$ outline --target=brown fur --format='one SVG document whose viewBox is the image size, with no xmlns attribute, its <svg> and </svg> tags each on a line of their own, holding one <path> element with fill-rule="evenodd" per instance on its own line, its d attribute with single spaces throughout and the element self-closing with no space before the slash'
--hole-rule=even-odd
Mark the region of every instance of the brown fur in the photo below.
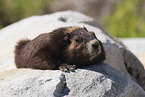
<svg viewBox="0 0 145 97">
<path fill-rule="evenodd" d="M 105 58 L 105 53 L 101 42 L 97 39 L 93 33 L 88 32 L 86 28 L 74 27 L 67 27 L 65 28 L 60 28 L 55 30 L 50 33 L 47 33 L 39 35 L 39 36 L 32 40 L 23 40 L 19 41 L 16 47 L 15 52 L 15 62 L 17 67 L 20 68 L 24 68 L 43 69 L 58 69 L 58 68 L 65 71 L 67 69 L 72 70 L 76 67 L 73 65 L 77 65 L 75 66 L 80 67 L 87 65 L 95 64 L 95 63 L 103 61 Z"/>
</svg>

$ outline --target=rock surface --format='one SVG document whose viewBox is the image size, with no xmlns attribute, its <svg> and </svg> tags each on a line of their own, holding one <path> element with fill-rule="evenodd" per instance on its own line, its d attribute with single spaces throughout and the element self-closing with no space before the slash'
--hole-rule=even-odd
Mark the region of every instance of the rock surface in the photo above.
<svg viewBox="0 0 145 97">
<path fill-rule="evenodd" d="M 120 40 L 122 41 L 127 48 L 129 50 L 134 54 L 136 55 L 143 65 L 145 69 L 145 38 L 121 38 Z"/>
<path fill-rule="evenodd" d="M 53 2 L 49 5 L 51 6 L 48 6 L 47 10 L 51 12 L 62 11 L 69 10 L 73 10 L 81 12 L 92 17 L 97 19 L 99 22 L 99 18 L 102 16 L 106 16 L 110 14 L 110 13 L 113 9 L 115 4 L 119 2 L 119 0 L 53 0 Z M 61 3 L 61 2 L 65 2 L 66 3 Z"/>
<path fill-rule="evenodd" d="M 40 70 L 22 69 L 10 70 L 0 73 L 0 97 L 63 97 L 61 96 L 70 97 L 105 97 L 144 97 L 145 93 L 143 89 L 133 81 L 131 80 L 122 73 L 108 65 L 102 62 L 102 63 L 76 70 L 76 72 L 65 73 L 58 70 Z"/>
<path fill-rule="evenodd" d="M 145 38 L 120 38 L 120 39 L 127 48 L 128 49 L 134 54 L 137 56 L 140 55 L 145 52 Z"/>
<path fill-rule="evenodd" d="M 58 12 L 53 14 L 40 16 L 35 16 L 24 19 L 18 22 L 6 27 L 1 30 L 0 31 L 0 52 L 1 50 L 0 57 L 0 75 L 3 75 L 7 72 L 8 72 L 12 75 L 2 78 L 1 83 L 3 83 L 3 84 L 7 83 L 9 84 L 11 80 L 10 80 L 13 74 L 11 70 L 9 71 L 8 69 L 16 69 L 12 71 L 19 76 L 15 79 L 16 83 L 12 83 L 11 89 L 12 91 L 17 84 L 17 82 L 20 86 L 15 90 L 17 91 L 26 90 L 25 93 L 28 93 L 29 88 L 25 82 L 27 80 L 23 81 L 24 85 L 23 84 L 21 85 L 18 82 L 20 81 L 16 79 L 23 79 L 24 75 L 26 79 L 30 77 L 28 76 L 33 72 L 35 72 L 35 70 L 29 72 L 27 70 L 17 70 L 15 66 L 14 59 L 14 48 L 16 44 L 20 39 L 24 39 L 27 38 L 32 39 L 39 35 L 43 33 L 50 32 L 55 29 L 60 27 L 77 26 L 86 27 L 89 31 L 93 31 L 101 42 L 102 42 L 105 49 L 106 54 L 106 58 L 105 63 L 106 63 L 117 69 L 122 72 L 128 77 L 132 79 L 145 89 L 145 73 L 144 69 L 142 65 L 138 60 L 132 53 L 125 49 L 123 45 L 122 45 L 114 39 L 97 24 L 95 20 L 85 15 L 78 12 L 67 11 L 65 12 Z M 38 70 L 37 73 L 40 78 L 41 76 L 41 72 L 47 72 L 45 71 Z M 39 90 L 42 94 L 46 88 L 47 92 L 49 90 L 47 86 L 46 85 L 45 89 Z M 52 85 L 52 90 L 56 90 L 53 88 L 57 88 L 55 83 L 53 87 Z M 32 87 L 34 89 L 35 87 L 35 83 L 39 82 L 36 80 Z M 46 75 L 44 74 L 43 76 L 49 75 L 53 76 L 53 74 L 46 73 Z M 6 88 L 1 84 L 0 87 L 3 87 L 2 89 Z M 9 81 L 5 80 L 6 77 L 8 77 Z M 54 77 L 54 79 L 58 80 L 58 77 Z M 25 84 L 27 88 L 22 88 Z M 59 73 L 61 71 L 56 71 L 58 72 L 58 76 L 60 76 Z M 19 71 L 23 74 L 19 75 Z M 109 91 L 117 91 L 112 89 Z M 24 74 L 23 78 L 20 76 Z M 119 72 L 114 72 L 114 74 L 118 73 Z M 26 74 L 28 73 L 29 75 L 25 75 L 25 72 Z M 35 79 L 35 73 L 33 76 Z M 76 87 L 75 83 L 73 87 Z M 90 91 L 92 88 L 94 87 L 90 87 Z M 32 82 L 33 84 L 33 81 L 29 81 Z M 69 89 L 72 91 L 71 88 Z M 133 87 L 129 88 L 132 89 L 132 88 Z M 31 90 L 34 91 L 36 91 L 35 90 Z M 8 71 L 4 71 L 7 70 L 8 70 Z"/>
<path fill-rule="evenodd" d="M 140 54 L 137 56 L 142 63 L 144 67 L 145 70 L 145 51 L 144 53 Z"/>
</svg>

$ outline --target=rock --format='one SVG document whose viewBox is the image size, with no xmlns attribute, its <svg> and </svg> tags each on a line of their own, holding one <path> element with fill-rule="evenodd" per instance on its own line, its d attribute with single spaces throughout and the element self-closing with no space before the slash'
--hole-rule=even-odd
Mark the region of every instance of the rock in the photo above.
<svg viewBox="0 0 145 97">
<path fill-rule="evenodd" d="M 101 16 L 105 16 L 109 15 L 111 11 L 112 11 L 114 7 L 113 6 L 120 0 L 78 0 L 80 1 L 76 0 L 53 0 L 53 1 L 46 9 L 50 12 L 62 11 L 69 10 L 73 10 L 81 12 L 92 17 L 97 19 L 98 21 Z M 66 3 L 61 3 L 61 2 L 65 2 Z"/>
<path fill-rule="evenodd" d="M 140 54 L 137 56 L 143 65 L 145 69 L 145 52 L 141 54 Z"/>
<path fill-rule="evenodd" d="M 9 69 L 15 69 L 14 56 L 14 48 L 16 44 L 20 39 L 24 39 L 27 38 L 32 39 L 39 35 L 40 34 L 48 32 L 50 32 L 55 29 L 60 27 L 77 26 L 86 27 L 89 31 L 93 31 L 101 42 L 102 42 L 105 49 L 106 54 L 106 58 L 105 63 L 106 63 L 117 69 L 122 72 L 130 78 L 137 82 L 138 83 L 145 89 L 145 84 L 144 69 L 142 65 L 134 55 L 126 49 L 124 47 L 122 44 L 112 37 L 106 32 L 97 24 L 95 20 L 85 15 L 78 12 L 67 11 L 65 12 L 58 12 L 53 14 L 40 16 L 35 16 L 24 19 L 18 22 L 6 27 L 1 30 L 0 31 L 0 52 L 1 50 L 0 57 L 0 65 L 1 71 L 3 71 Z M 127 56 L 131 57 L 131 59 L 130 60 Z M 132 59 L 137 61 L 131 61 Z"/>
<path fill-rule="evenodd" d="M 124 59 L 124 63 L 130 75 L 137 80 L 137 81 L 143 88 L 144 90 L 145 88 L 145 84 L 144 86 L 145 82 L 145 71 L 143 65 L 141 65 L 142 63 L 138 60 L 136 56 L 133 55 L 130 51 L 126 50 L 124 50 L 124 55 L 123 53 Z"/>
<path fill-rule="evenodd" d="M 145 43 L 145 38 L 120 38 L 120 39 L 126 47 L 127 49 L 131 51 L 134 55 L 138 56 L 145 52 L 145 45 L 144 47 Z"/>
<path fill-rule="evenodd" d="M 120 39 L 126 47 L 126 48 L 132 52 L 132 53 L 136 55 L 139 60 L 140 60 L 144 67 L 145 69 L 145 59 L 144 61 L 145 57 L 145 45 L 144 47 L 145 42 L 145 38 L 120 38 Z"/>
<path fill-rule="evenodd" d="M 111 97 L 144 97 L 145 93 L 143 89 L 133 81 L 131 80 L 122 73 L 108 65 L 102 62 L 102 63 L 76 70 L 76 72 L 65 73 L 58 70 L 40 70 L 22 69 L 18 69 L 8 70 L 0 73 L 0 97 L 63 97 L 61 96 L 69 97 L 73 97 L 71 96 L 78 97 L 100 97 L 104 96 Z"/>
</svg>

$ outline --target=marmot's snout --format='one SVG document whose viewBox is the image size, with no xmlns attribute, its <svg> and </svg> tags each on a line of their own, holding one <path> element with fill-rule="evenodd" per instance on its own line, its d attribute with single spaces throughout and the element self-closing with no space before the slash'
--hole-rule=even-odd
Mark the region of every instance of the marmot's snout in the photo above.
<svg viewBox="0 0 145 97">
<path fill-rule="evenodd" d="M 92 41 L 92 46 L 94 49 L 98 49 L 99 48 L 99 44 L 95 38 L 93 42 Z"/>
<path fill-rule="evenodd" d="M 98 54 L 102 53 L 101 52 L 101 47 L 98 40 L 96 39 L 92 39 L 94 40 L 90 40 L 87 44 L 88 54 L 91 56 Z"/>
</svg>

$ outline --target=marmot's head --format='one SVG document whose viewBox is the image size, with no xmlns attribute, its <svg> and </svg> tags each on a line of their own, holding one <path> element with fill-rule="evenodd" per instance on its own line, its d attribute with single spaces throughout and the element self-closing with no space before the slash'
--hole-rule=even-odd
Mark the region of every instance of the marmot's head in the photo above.
<svg viewBox="0 0 145 97">
<path fill-rule="evenodd" d="M 93 32 L 87 32 L 89 31 L 85 28 L 75 27 L 69 27 L 65 29 L 67 30 L 63 32 L 65 33 L 65 34 L 63 38 L 65 40 L 65 44 L 67 44 L 64 50 L 62 55 L 64 56 L 64 59 L 62 59 L 64 62 L 71 65 L 72 64 L 77 65 L 79 67 L 92 64 L 96 64 L 95 63 L 103 61 L 105 58 L 105 54 L 104 49 L 101 42 L 99 41 Z"/>
</svg>

